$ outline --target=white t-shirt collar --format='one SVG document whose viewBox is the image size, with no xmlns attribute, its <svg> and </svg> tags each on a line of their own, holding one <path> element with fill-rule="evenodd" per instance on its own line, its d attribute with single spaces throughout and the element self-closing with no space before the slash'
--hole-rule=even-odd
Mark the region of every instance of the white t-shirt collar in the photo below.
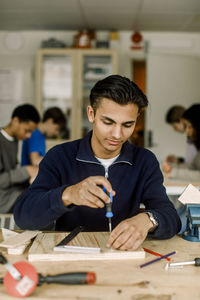
<svg viewBox="0 0 200 300">
<path fill-rule="evenodd" d="M 117 159 L 120 154 L 118 154 L 118 155 L 112 158 L 108 159 L 103 159 L 96 157 L 101 163 L 105 168 L 107 168 Z"/>
<path fill-rule="evenodd" d="M 5 138 L 10 141 L 14 141 L 15 140 L 14 137 L 11 136 L 7 134 L 7 132 L 3 129 L 0 130 L 0 131 Z"/>
</svg>

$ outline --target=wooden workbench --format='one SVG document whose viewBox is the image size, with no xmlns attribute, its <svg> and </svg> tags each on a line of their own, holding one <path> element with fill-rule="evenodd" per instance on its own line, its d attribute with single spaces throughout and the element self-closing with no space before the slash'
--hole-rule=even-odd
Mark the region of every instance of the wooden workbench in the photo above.
<svg viewBox="0 0 200 300">
<path fill-rule="evenodd" d="M 183 268 L 165 270 L 167 260 L 164 259 L 151 265 L 145 267 L 141 269 L 139 265 L 155 258 L 153 255 L 146 253 L 146 258 L 122 261 L 119 260 L 115 261 L 94 261 L 50 262 L 32 262 L 38 272 L 45 276 L 68 272 L 79 271 L 92 271 L 96 273 L 97 281 L 95 285 L 79 285 L 75 286 L 69 285 L 44 284 L 36 288 L 32 295 L 27 298 L 31 299 L 44 300 L 50 299 L 90 300 L 150 300 L 154 299 L 165 300 L 171 299 L 176 300 L 200 299 L 200 289 L 199 284 L 200 272 L 200 268 L 192 266 L 186 266 Z M 169 240 L 146 240 L 142 246 L 162 254 L 166 254 L 175 250 L 179 252 L 171 257 L 172 261 L 187 261 L 192 260 L 200 255 L 200 243 L 196 243 L 185 241 L 180 236 L 176 236 Z M 19 261 L 27 259 L 27 254 L 19 256 L 6 255 L 8 260 L 13 263 Z M 5 300 L 14 299 L 6 293 L 3 285 L 0 285 L 0 299 Z M 4 266 L 0 265 L 0 277 L 4 276 L 6 272 Z"/>
</svg>

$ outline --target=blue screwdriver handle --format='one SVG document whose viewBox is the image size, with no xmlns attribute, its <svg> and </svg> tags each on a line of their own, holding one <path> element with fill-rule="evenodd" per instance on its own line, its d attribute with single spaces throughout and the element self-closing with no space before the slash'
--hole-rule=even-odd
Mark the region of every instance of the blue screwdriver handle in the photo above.
<svg viewBox="0 0 200 300">
<path fill-rule="evenodd" d="M 106 217 L 108 218 L 112 218 L 113 216 L 112 207 L 113 197 L 112 192 L 109 193 L 110 201 L 109 203 L 106 203 Z M 104 186 L 103 188 L 104 192 L 107 194 L 108 194 Z"/>
</svg>

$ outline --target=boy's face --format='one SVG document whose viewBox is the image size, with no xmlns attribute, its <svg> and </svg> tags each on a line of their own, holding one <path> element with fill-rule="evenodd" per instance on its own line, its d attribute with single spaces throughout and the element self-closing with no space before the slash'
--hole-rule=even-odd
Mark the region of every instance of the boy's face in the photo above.
<svg viewBox="0 0 200 300">
<path fill-rule="evenodd" d="M 191 140 L 194 140 L 195 138 L 195 130 L 193 126 L 188 120 L 184 119 L 183 120 L 184 124 L 186 129 L 185 130 L 186 133 L 189 138 L 191 138 Z"/>
<path fill-rule="evenodd" d="M 92 107 L 88 105 L 88 118 L 91 123 L 93 123 L 93 129 L 92 140 L 91 142 L 93 151 L 96 156 L 100 158 L 110 158 L 114 157 L 120 153 L 122 146 L 129 138 L 133 133 L 135 126 L 138 114 L 138 106 L 134 104 L 121 105 L 111 100 L 103 97 L 97 109 L 95 115 Z"/>
<path fill-rule="evenodd" d="M 173 122 L 172 125 L 173 129 L 178 132 L 183 133 L 185 132 L 185 126 L 183 120 L 182 119 L 178 122 Z"/>
<path fill-rule="evenodd" d="M 14 137 L 18 140 L 24 140 L 30 137 L 33 131 L 37 128 L 37 124 L 36 123 L 32 121 L 22 122 L 19 121 L 18 117 L 14 117 L 12 121 L 13 127 L 13 137 Z"/>
<path fill-rule="evenodd" d="M 52 118 L 49 119 L 45 121 L 46 127 L 45 133 L 46 137 L 50 138 L 57 137 L 59 136 L 60 132 L 60 128 L 58 124 L 54 123 Z"/>
</svg>

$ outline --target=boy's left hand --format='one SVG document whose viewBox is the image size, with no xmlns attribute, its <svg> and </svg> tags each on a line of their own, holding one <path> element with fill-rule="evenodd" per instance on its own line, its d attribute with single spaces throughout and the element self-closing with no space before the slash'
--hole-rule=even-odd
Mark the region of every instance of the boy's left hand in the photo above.
<svg viewBox="0 0 200 300">
<path fill-rule="evenodd" d="M 123 250 L 136 250 L 144 241 L 147 236 L 148 232 L 153 226 L 153 225 L 148 216 L 146 213 L 141 213 L 131 218 L 127 219 L 123 221 L 119 224 L 116 227 L 111 233 L 108 241 L 106 246 L 114 249 Z"/>
</svg>

